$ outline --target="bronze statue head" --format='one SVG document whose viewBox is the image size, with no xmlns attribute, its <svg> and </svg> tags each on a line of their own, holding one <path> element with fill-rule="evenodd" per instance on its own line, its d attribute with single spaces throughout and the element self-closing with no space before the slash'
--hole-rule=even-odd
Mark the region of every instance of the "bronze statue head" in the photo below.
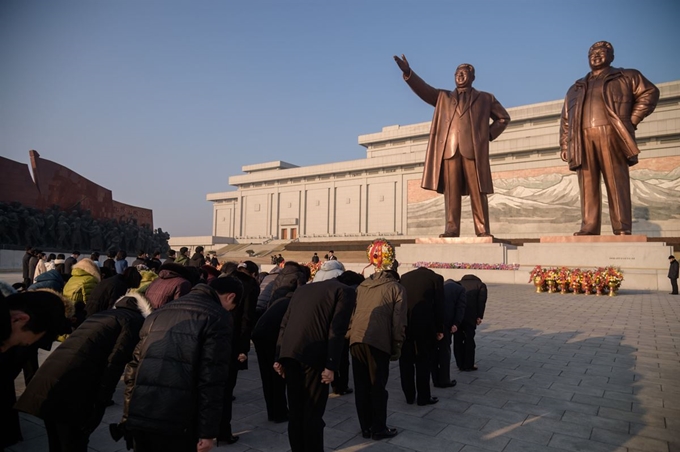
<svg viewBox="0 0 680 452">
<path fill-rule="evenodd" d="M 458 66 L 455 73 L 455 80 L 457 88 L 469 88 L 472 84 L 475 78 L 475 71 L 474 67 L 470 64 L 465 63 Z"/>
<path fill-rule="evenodd" d="M 602 69 L 610 66 L 614 59 L 614 50 L 612 45 L 606 41 L 598 41 L 591 46 L 588 53 L 589 63 L 592 70 Z"/>
</svg>

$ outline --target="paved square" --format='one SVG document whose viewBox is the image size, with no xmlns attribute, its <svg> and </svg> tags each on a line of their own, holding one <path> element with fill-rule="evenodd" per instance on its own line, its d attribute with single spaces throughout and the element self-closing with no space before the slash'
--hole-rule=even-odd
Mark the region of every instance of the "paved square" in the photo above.
<svg viewBox="0 0 680 452">
<path fill-rule="evenodd" d="M 388 425 L 399 428 L 400 433 L 390 440 L 374 441 L 361 438 L 352 395 L 330 398 L 325 415 L 325 440 L 327 450 L 349 451 L 431 451 L 472 452 L 643 451 L 680 452 L 680 297 L 660 292 L 625 291 L 625 281 L 623 293 L 615 297 L 535 293 L 531 285 L 490 285 L 486 316 L 477 334 L 477 372 L 463 373 L 451 371 L 459 385 L 446 389 L 433 388 L 433 395 L 440 398 L 439 404 L 422 407 L 406 404 L 400 387 L 396 362 L 392 364 L 389 384 Z M 289 450 L 285 424 L 275 424 L 267 421 L 254 352 L 250 352 L 250 369 L 240 373 L 235 392 L 233 431 L 242 437 L 235 445 L 221 445 L 217 450 L 283 452 Z M 102 452 L 125 450 L 123 445 L 110 440 L 106 424 L 121 419 L 121 386 L 114 396 L 116 404 L 108 409 L 102 425 L 91 437 L 91 450 Z M 23 415 L 21 424 L 26 441 L 8 449 L 14 452 L 40 452 L 48 450 L 42 421 Z M 16 389 L 22 391 L 23 380 L 19 376 Z"/>
</svg>

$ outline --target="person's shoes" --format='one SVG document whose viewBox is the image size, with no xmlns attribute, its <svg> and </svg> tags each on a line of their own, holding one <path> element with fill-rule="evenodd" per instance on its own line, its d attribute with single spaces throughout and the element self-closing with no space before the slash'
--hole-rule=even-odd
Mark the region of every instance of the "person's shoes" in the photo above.
<svg viewBox="0 0 680 452">
<path fill-rule="evenodd" d="M 450 238 L 459 237 L 459 234 L 452 232 L 445 232 L 441 234 L 438 236 L 441 238 Z"/>
<path fill-rule="evenodd" d="M 287 415 L 286 416 L 269 418 L 267 419 L 271 422 L 278 423 L 276 424 L 281 423 L 288 422 L 289 419 Z"/>
<path fill-rule="evenodd" d="M 335 395 L 336 394 L 341 396 L 353 393 L 353 389 L 348 387 L 348 388 L 339 391 L 335 391 Z"/>
<path fill-rule="evenodd" d="M 407 404 L 412 405 L 415 401 L 415 399 L 411 399 L 407 398 L 406 401 Z"/>
<path fill-rule="evenodd" d="M 473 371 L 477 371 L 478 369 L 478 367 L 474 365 L 472 367 L 468 368 L 461 369 L 461 371 L 468 372 Z"/>
<path fill-rule="evenodd" d="M 599 235 L 593 233 L 581 230 L 579 230 L 572 235 L 577 236 L 584 236 L 595 235 Z"/>
<path fill-rule="evenodd" d="M 448 383 L 440 386 L 438 386 L 442 388 L 455 387 L 457 385 L 457 381 L 454 379 L 455 380 L 452 380 Z"/>
<path fill-rule="evenodd" d="M 106 407 L 113 406 L 115 403 L 112 399 L 110 400 L 106 403 Z"/>
<path fill-rule="evenodd" d="M 385 430 L 381 432 L 377 432 L 372 434 L 372 439 L 375 440 L 380 440 L 388 438 L 392 438 L 398 434 L 398 430 L 395 428 L 386 428 Z"/>
<path fill-rule="evenodd" d="M 367 439 L 372 437 L 370 429 L 362 429 L 362 437 Z"/>
<path fill-rule="evenodd" d="M 439 399 L 436 397 L 430 397 L 429 399 L 423 402 L 419 401 L 418 400 L 417 405 L 422 406 L 434 404 L 438 403 Z"/>
<path fill-rule="evenodd" d="M 233 396 L 232 394 L 232 401 L 235 401 L 236 400 L 236 396 Z"/>
<path fill-rule="evenodd" d="M 239 439 L 241 437 L 232 434 L 226 437 L 220 437 L 216 438 L 216 445 L 219 446 L 220 442 L 223 442 L 229 445 L 232 444 L 236 443 Z"/>
</svg>

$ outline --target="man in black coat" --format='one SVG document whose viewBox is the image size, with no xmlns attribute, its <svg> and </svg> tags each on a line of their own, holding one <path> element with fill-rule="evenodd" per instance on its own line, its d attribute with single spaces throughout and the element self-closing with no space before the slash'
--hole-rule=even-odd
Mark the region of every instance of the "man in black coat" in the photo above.
<svg viewBox="0 0 680 452">
<path fill-rule="evenodd" d="M 41 291 L 14 293 L 12 288 L 0 281 L 3 290 L 0 293 L 0 419 L 2 423 L 0 429 L 0 450 L 22 440 L 18 412 L 12 408 L 16 401 L 14 382 L 27 360 L 36 355 L 38 347 L 49 350 L 53 342 L 59 334 L 64 334 L 67 327 L 64 304 L 58 296 L 52 293 Z M 4 297 L 3 292 L 10 295 Z"/>
<path fill-rule="evenodd" d="M 218 441 L 232 444 L 240 438 L 232 434 L 231 424 L 233 399 L 233 392 L 237 381 L 238 371 L 248 369 L 248 354 L 250 350 L 250 340 L 255 318 L 255 310 L 259 293 L 259 285 L 250 272 L 246 271 L 247 267 L 238 265 L 236 271 L 225 273 L 233 275 L 243 284 L 243 292 L 240 303 L 231 313 L 233 320 L 233 334 L 231 340 L 231 350 L 229 366 L 229 374 L 225 391 L 223 412 L 221 420 Z"/>
<path fill-rule="evenodd" d="M 433 386 L 443 388 L 456 386 L 456 380 L 451 380 L 450 373 L 452 334 L 456 332 L 461 326 L 465 311 L 466 300 L 465 289 L 458 283 L 450 279 L 445 281 L 444 286 L 444 321 L 443 338 L 439 341 L 436 344 L 432 362 L 432 374 Z"/>
<path fill-rule="evenodd" d="M 229 311 L 233 310 L 241 297 L 243 289 L 241 282 L 232 277 L 220 277 L 211 281 L 210 285 L 198 284 L 186 295 L 170 302 L 148 316 L 140 332 L 140 340 L 124 373 L 125 389 L 123 418 L 119 427 L 128 437 L 132 437 L 135 451 L 193 452 L 211 449 L 218 434 L 228 370 L 233 322 Z"/>
<path fill-rule="evenodd" d="M 72 252 L 71 256 L 65 259 L 64 266 L 64 274 L 68 275 L 70 276 L 73 265 L 75 265 L 78 261 L 78 259 L 81 253 L 77 250 Z"/>
<path fill-rule="evenodd" d="M 195 251 L 195 253 L 194 253 L 189 261 L 188 265 L 191 266 L 197 267 L 199 268 L 206 264 L 206 260 L 204 256 L 204 247 L 202 246 L 198 246 Z"/>
<path fill-rule="evenodd" d="M 679 276 L 679 264 L 674 255 L 670 255 L 669 258 L 670 265 L 669 266 L 668 278 L 670 279 L 672 290 L 671 294 L 678 295 L 678 285 L 677 281 Z"/>
<path fill-rule="evenodd" d="M 262 383 L 262 387 L 267 408 L 268 420 L 276 423 L 288 421 L 288 406 L 285 392 L 286 392 L 285 382 L 274 369 L 276 346 L 282 321 L 294 292 L 305 280 L 304 275 L 298 265 L 297 270 L 299 274 L 295 277 L 285 278 L 272 294 L 272 301 L 269 306 L 259 318 L 252 333 L 252 339 L 255 346 Z"/>
<path fill-rule="evenodd" d="M 114 308 L 92 315 L 63 342 L 43 363 L 15 406 L 17 410 L 31 414 L 44 420 L 47 433 L 50 452 L 72 451 L 77 452 L 87 452 L 89 437 L 99 424 L 127 362 L 131 359 L 133 350 L 139 339 L 139 332 L 146 316 L 151 313 L 151 306 L 139 293 L 119 298 Z"/>
<path fill-rule="evenodd" d="M 408 321 L 406 329 L 406 334 L 399 361 L 401 384 L 407 403 L 411 404 L 417 399 L 417 405 L 424 405 L 437 403 L 438 399 L 431 396 L 430 383 L 430 374 L 431 362 L 436 342 L 443 338 L 443 320 L 444 300 L 443 277 L 424 266 L 410 272 L 405 273 L 401 278 L 401 284 L 405 287 L 408 307 Z"/>
<path fill-rule="evenodd" d="M 454 356 L 459 370 L 464 371 L 476 371 L 475 360 L 475 352 L 476 346 L 474 338 L 476 331 L 476 327 L 481 324 L 484 316 L 487 298 L 487 287 L 476 275 L 466 275 L 461 279 L 460 284 L 465 288 L 466 294 L 466 301 L 465 314 L 461 326 L 454 335 Z"/>
<path fill-rule="evenodd" d="M 93 289 L 86 304 L 85 309 L 88 317 L 105 310 L 111 309 L 116 301 L 126 293 L 128 289 L 139 287 L 142 277 L 136 267 L 129 267 L 121 274 L 116 274 L 109 278 L 101 280 Z"/>
<path fill-rule="evenodd" d="M 31 246 L 27 246 L 26 251 L 22 259 L 22 271 L 23 283 L 26 289 L 33 283 L 33 279 L 34 275 L 29 272 L 29 264 L 30 260 L 33 255 L 33 250 Z M 37 260 L 36 263 L 37 266 Z M 35 271 L 35 265 L 34 268 Z"/>
<path fill-rule="evenodd" d="M 299 286 L 292 297 L 288 308 L 282 321 L 277 346 L 275 369 L 285 379 L 286 383 L 290 413 L 288 431 L 289 441 L 292 452 L 323 451 L 323 430 L 325 426 L 323 418 L 328 397 L 328 385 L 333 381 L 344 343 L 344 339 L 355 304 L 355 292 L 335 279 Z"/>
</svg>

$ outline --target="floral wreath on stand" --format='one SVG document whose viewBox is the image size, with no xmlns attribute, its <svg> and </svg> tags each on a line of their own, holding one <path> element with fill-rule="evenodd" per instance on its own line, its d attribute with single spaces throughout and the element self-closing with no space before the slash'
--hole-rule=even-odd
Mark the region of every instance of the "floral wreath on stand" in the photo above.
<svg viewBox="0 0 680 452">
<path fill-rule="evenodd" d="M 362 275 L 369 266 L 374 266 L 376 272 L 392 269 L 395 261 L 395 250 L 393 245 L 385 238 L 378 238 L 371 243 L 367 248 L 367 255 L 369 263 L 364 269 Z"/>
</svg>

